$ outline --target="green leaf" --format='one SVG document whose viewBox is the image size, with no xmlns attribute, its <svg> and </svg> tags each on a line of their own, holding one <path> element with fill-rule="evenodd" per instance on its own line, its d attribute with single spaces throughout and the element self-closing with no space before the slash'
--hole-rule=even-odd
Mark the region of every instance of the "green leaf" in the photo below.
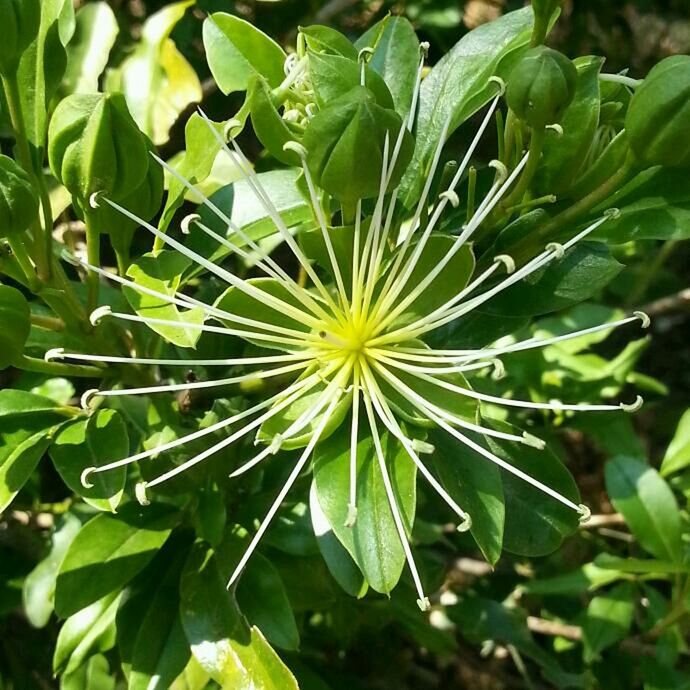
<svg viewBox="0 0 690 690">
<path fill-rule="evenodd" d="M 519 586 L 520 590 L 530 594 L 545 596 L 572 596 L 577 597 L 587 592 L 597 590 L 627 576 L 615 568 L 609 569 L 604 565 L 599 565 L 599 556 L 594 563 L 588 563 L 574 571 L 560 575 L 529 581 Z"/>
<path fill-rule="evenodd" d="M 50 551 L 38 564 L 25 579 L 23 587 L 23 599 L 24 611 L 31 625 L 38 629 L 46 626 L 53 611 L 53 605 L 56 581 L 58 570 L 67 550 L 81 527 L 81 522 L 77 516 L 72 513 L 66 513 L 57 520 L 53 535 Z"/>
<path fill-rule="evenodd" d="M 434 279 L 415 298 L 395 320 L 392 325 L 401 326 L 429 314 L 459 293 L 468 283 L 476 265 L 470 247 L 462 247 L 447 263 Z M 399 303 L 409 296 L 415 289 L 446 256 L 454 245 L 456 238 L 449 236 L 436 234 L 431 236 L 420 253 L 408 280 L 395 302 Z M 411 257 L 417 246 L 415 242 L 407 251 L 407 256 Z"/>
<path fill-rule="evenodd" d="M 18 74 L 23 113 L 26 122 L 27 138 L 35 150 L 35 160 L 40 161 L 42 168 L 50 100 L 59 86 L 66 67 L 67 61 L 65 46 L 69 41 L 74 30 L 74 8 L 72 0 L 41 0 L 41 23 L 37 37 L 30 45 L 21 58 Z"/>
<path fill-rule="evenodd" d="M 305 37 L 306 43 L 310 51 L 331 55 L 339 55 L 353 60 L 357 60 L 358 54 L 356 47 L 340 32 L 330 27 L 322 25 L 312 25 L 307 27 L 300 27 L 300 33 Z"/>
<path fill-rule="evenodd" d="M 527 316 L 544 314 L 565 308 L 588 299 L 596 294 L 620 272 L 623 266 L 614 258 L 606 245 L 598 242 L 584 242 L 573 247 L 562 260 L 551 264 L 536 272 L 528 278 L 511 287 L 495 297 L 485 306 L 485 310 L 493 314 L 520 315 Z"/>
<path fill-rule="evenodd" d="M 284 72 L 283 68 L 286 56 L 282 48 L 269 37 L 247 21 L 225 13 L 218 12 L 210 15 L 205 21 L 203 27 L 203 36 L 206 55 L 211 72 L 221 91 L 226 95 L 236 91 L 243 91 L 247 89 L 250 77 L 258 74 L 264 77 L 272 88 L 278 87 L 284 79 Z"/>
<path fill-rule="evenodd" d="M 279 161 L 289 165 L 300 165 L 301 161 L 298 155 L 293 151 L 286 151 L 283 147 L 288 142 L 298 140 L 297 136 L 289 127 L 278 111 L 274 102 L 271 89 L 267 81 L 258 74 L 249 79 L 247 98 L 251 113 L 252 126 L 257 137 L 271 155 Z"/>
<path fill-rule="evenodd" d="M 577 71 L 577 85 L 574 98 L 559 121 L 563 129 L 562 137 L 556 131 L 547 130 L 541 164 L 535 180 L 536 196 L 554 194 L 558 196 L 567 191 L 581 169 L 591 147 L 599 121 L 600 98 L 599 74 L 605 59 L 598 57 L 585 57 L 574 60 Z"/>
<path fill-rule="evenodd" d="M 682 563 L 652 559 L 621 558 L 607 554 L 601 554 L 595 558 L 595 564 L 602 569 L 616 570 L 627 573 L 644 574 L 648 575 L 653 574 L 667 575 L 670 574 L 681 574 L 690 573 L 690 566 Z"/>
<path fill-rule="evenodd" d="M 422 84 L 416 133 L 416 147 L 414 157 L 401 184 L 401 197 L 406 207 L 411 208 L 419 197 L 429 164 L 446 122 L 450 119 L 449 135 L 497 93 L 497 86 L 488 80 L 493 75 L 505 78 L 513 64 L 529 43 L 533 18 L 531 7 L 506 14 L 497 20 L 485 23 L 467 34 L 435 65 Z"/>
<path fill-rule="evenodd" d="M 128 690 L 167 690 L 175 679 L 184 669 L 191 656 L 182 625 L 179 610 L 179 583 L 181 571 L 181 563 L 174 563 L 162 577 L 142 614 L 132 651 Z"/>
<path fill-rule="evenodd" d="M 258 553 L 253 555 L 236 589 L 236 598 L 240 609 L 251 625 L 256 626 L 266 637 L 270 644 L 282 649 L 293 651 L 298 649 L 300 639 L 296 621 L 280 574 L 268 559 Z"/>
<path fill-rule="evenodd" d="M 606 222 L 597 233 L 598 237 L 606 238 L 610 243 L 622 243 L 634 240 L 680 240 L 690 238 L 690 194 L 682 171 L 673 169 L 654 167 L 640 173 L 594 212 L 614 206 L 620 210 L 620 215 Z"/>
<path fill-rule="evenodd" d="M 246 180 L 241 180 L 230 185 L 223 187 L 211 196 L 210 200 L 247 235 L 255 241 L 275 235 L 277 231 L 274 223 L 264 206 L 257 198 Z M 311 208 L 300 191 L 297 182 L 300 171 L 293 169 L 271 171 L 257 174 L 259 181 L 267 193 L 286 226 L 290 228 L 306 221 L 310 221 L 313 216 Z M 229 249 L 220 246 L 199 229 L 192 225 L 189 241 L 190 248 L 215 262 L 228 255 Z M 222 236 L 226 236 L 234 244 L 241 247 L 247 245 L 243 239 L 228 229 L 227 224 L 204 207 L 198 209 L 202 223 Z"/>
<path fill-rule="evenodd" d="M 419 42 L 412 26 L 406 17 L 387 15 L 360 37 L 356 44 L 358 50 L 368 46 L 374 50 L 368 62 L 368 67 L 381 75 L 388 86 L 393 99 L 396 111 L 403 117 L 409 115 L 420 57 Z"/>
<path fill-rule="evenodd" d="M 53 657 L 53 669 L 55 673 L 63 673 L 68 674 L 77 670 L 84 662 L 90 654 L 107 651 L 115 645 L 115 619 L 122 592 L 113 592 L 69 617 L 60 629 Z"/>
<path fill-rule="evenodd" d="M 30 477 L 50 443 L 50 437 L 57 425 L 64 420 L 64 416 L 57 410 L 54 401 L 24 391 L 5 389 L 0 391 L 0 512 L 4 511 L 12 502 L 19 491 Z"/>
<path fill-rule="evenodd" d="M 680 562 L 683 557 L 680 514 L 676 500 L 671 489 L 657 471 L 638 459 L 626 456 L 616 456 L 606 464 L 605 473 L 607 490 L 613 505 L 625 518 L 632 532 L 643 548 L 659 559 Z"/>
<path fill-rule="evenodd" d="M 90 690 L 115 690 L 117 680 L 111 675 L 108 661 L 103 655 L 95 655 L 89 658 L 87 662 L 74 672 L 63 676 L 60 682 L 60 690 L 82 690 L 87 687 Z"/>
<path fill-rule="evenodd" d="M 361 76 L 361 69 L 358 62 L 342 56 L 316 53 L 309 52 L 309 72 L 314 90 L 315 100 L 319 108 L 324 108 L 331 102 L 360 84 Z M 384 108 L 393 108 L 394 104 L 391 94 L 385 82 L 377 72 L 365 67 L 365 85 L 374 95 L 377 103 Z"/>
<path fill-rule="evenodd" d="M 586 617 L 582 627 L 585 660 L 590 662 L 598 658 L 602 651 L 626 637 L 632 623 L 634 611 L 634 587 L 632 583 L 621 583 L 604 594 L 594 597 L 587 608 Z"/>
<path fill-rule="evenodd" d="M 566 537 L 574 532 L 578 525 L 578 513 L 508 471 L 502 471 L 506 516 L 503 549 L 515 554 L 534 557 L 546 555 L 557 549 Z M 564 496 L 576 504 L 580 501 L 579 491 L 571 474 L 555 454 L 547 448 L 542 450 L 519 444 L 512 444 L 487 437 L 489 448 L 501 459 Z M 492 421 L 492 426 L 502 430 L 515 432 L 509 425 Z"/>
<path fill-rule="evenodd" d="M 106 85 L 109 92 L 123 92 L 133 117 L 141 129 L 158 145 L 168 142 L 170 129 L 190 103 L 200 102 L 202 98 L 201 85 L 195 71 L 170 38 L 171 31 L 182 18 L 188 8 L 195 4 L 193 0 L 184 0 L 166 6 L 148 18 L 142 28 L 141 41 L 134 50 L 117 69 L 109 73 Z"/>
<path fill-rule="evenodd" d="M 202 332 L 192 326 L 204 324 L 205 318 L 204 308 L 194 307 L 183 312 L 175 305 L 153 296 L 125 287 L 123 291 L 132 307 L 140 316 L 176 322 L 179 326 L 151 324 L 151 328 L 168 341 L 180 347 L 194 348 Z M 175 250 L 165 250 L 155 253 L 147 253 L 132 263 L 127 271 L 127 276 L 137 284 L 152 290 L 171 296 L 175 295 L 181 283 L 182 274 L 191 264 L 191 260 Z"/>
<path fill-rule="evenodd" d="M 109 593 L 116 591 L 125 584 L 147 564 L 167 539 L 173 526 L 178 518 L 177 511 L 168 506 L 157 504 L 142 508 L 136 504 L 126 504 L 116 516 L 105 514 L 97 515 L 84 526 L 70 546 L 58 573 L 55 601 L 55 611 L 62 617 L 69 616 Z"/>
<path fill-rule="evenodd" d="M 98 91 L 99 79 L 107 65 L 110 52 L 114 45 L 119 32 L 119 28 L 114 14 L 107 2 L 101 1 L 86 5 L 80 8 L 76 14 L 76 26 L 74 36 L 67 48 L 67 64 L 62 89 L 66 94 L 77 93 L 92 93 Z"/>
<path fill-rule="evenodd" d="M 222 133 L 223 123 L 211 123 L 210 127 L 207 121 L 200 114 L 195 112 L 190 117 L 185 126 L 185 145 L 186 149 L 180 162 L 173 167 L 179 175 L 194 185 L 204 181 L 211 173 L 214 162 L 222 146 L 215 137 L 211 127 L 215 127 L 218 133 Z M 168 195 L 165 207 L 159 223 L 159 228 L 163 230 L 167 229 L 175 212 L 184 201 L 187 190 L 180 180 L 171 175 L 168 181 Z"/>
<path fill-rule="evenodd" d="M 257 628 L 248 628 L 242 617 L 232 594 L 226 588 L 213 552 L 198 541 L 191 550 L 183 571 L 180 588 L 181 602 L 180 609 L 183 627 L 193 654 L 204 670 L 223 687 L 235 690 L 298 690 L 297 683 L 289 670 L 275 653 Z"/>
<path fill-rule="evenodd" d="M 318 501 L 334 533 L 358 565 L 369 584 L 376 591 L 388 594 L 399 581 L 405 561 L 405 556 L 394 522 L 372 438 L 368 431 L 360 434 L 357 446 L 357 518 L 352 528 L 344 526 L 348 513 L 350 437 L 344 425 L 339 432 L 317 445 L 314 458 L 314 478 Z M 407 532 L 411 532 L 416 506 L 416 467 L 398 441 L 388 433 L 381 433 L 381 442 L 395 498 Z"/>
<path fill-rule="evenodd" d="M 31 326 L 30 321 L 30 309 L 27 300 L 20 291 L 10 286 L 0 285 L 0 323 L 11 325 L 11 327 L 0 330 L 0 370 L 4 369 L 14 363 L 22 356 L 25 344 L 29 336 Z"/>
<path fill-rule="evenodd" d="M 80 419 L 63 426 L 56 436 L 50 452 L 54 465 L 65 483 L 71 490 L 79 495 L 88 503 L 101 510 L 114 512 L 122 499 L 126 476 L 126 467 L 120 467 L 106 472 L 90 474 L 89 481 L 93 484 L 93 488 L 85 488 L 81 483 L 81 473 L 88 467 L 98 467 L 125 458 L 129 453 L 129 441 L 126 425 L 117 411 L 109 409 L 101 409 L 86 419 Z"/>
<path fill-rule="evenodd" d="M 671 474 L 687 467 L 690 463 L 690 410 L 686 410 L 678 424 L 674 436 L 669 445 L 664 456 L 660 471 L 663 476 Z"/>
<path fill-rule="evenodd" d="M 497 467 L 445 432 L 438 430 L 430 433 L 428 441 L 435 447 L 432 459 L 436 475 L 443 486 L 462 509 L 468 513 L 472 520 L 471 533 L 487 561 L 494 566 L 501 554 L 503 539 L 505 512 L 502 483 L 500 472 Z"/>
<path fill-rule="evenodd" d="M 310 493 L 310 514 L 314 533 L 322 556 L 331 574 L 338 584 L 351 596 L 362 597 L 367 589 L 366 583 L 360 570 L 348 552 L 335 535 L 319 503 L 315 482 L 312 482 Z"/>
</svg>

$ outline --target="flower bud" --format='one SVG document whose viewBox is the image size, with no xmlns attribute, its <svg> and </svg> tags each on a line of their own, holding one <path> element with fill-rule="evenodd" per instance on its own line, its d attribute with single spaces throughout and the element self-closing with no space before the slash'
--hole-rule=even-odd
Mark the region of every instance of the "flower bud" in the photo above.
<svg viewBox="0 0 690 690">
<path fill-rule="evenodd" d="M 0 40 L 0 73 L 6 75 L 14 73 L 18 66 L 21 55 L 38 33 L 40 22 L 41 13 L 39 0 L 1 0 L 0 5 L 0 25 L 2 29 L 2 40 Z"/>
<path fill-rule="evenodd" d="M 84 203 L 92 193 L 102 192 L 112 199 L 122 199 L 137 188 L 147 174 L 149 159 L 146 141 L 129 112 L 124 97 L 120 94 L 74 94 L 61 101 L 55 111 L 49 127 L 48 155 L 51 168 L 56 177 L 72 194 Z"/>
<path fill-rule="evenodd" d="M 663 60 L 654 67 L 643 82 L 636 90 L 630 103 L 625 122 L 626 129 L 630 146 L 637 159 L 647 165 L 660 165 L 672 167 L 683 167 L 690 166 L 690 55 L 677 55 Z"/>
<path fill-rule="evenodd" d="M 37 217 L 38 211 L 38 198 L 28 175 L 13 159 L 0 154 L 0 237 L 21 233 L 27 229 Z"/>
<path fill-rule="evenodd" d="M 330 102 L 328 106 L 317 113 L 309 123 L 302 142 L 307 151 L 307 162 L 311 172 L 319 186 L 337 199 L 350 203 L 379 195 L 386 135 L 388 139 L 387 156 L 390 161 L 404 123 L 396 112 L 378 105 L 374 95 L 367 88 L 358 86 Z M 396 185 L 410 160 L 414 146 L 412 137 L 406 129 L 389 187 Z"/>
<path fill-rule="evenodd" d="M 506 98 L 508 105 L 519 118 L 535 128 L 541 128 L 557 122 L 574 97 L 577 81 L 577 70 L 571 61 L 563 54 L 544 46 L 528 50 L 512 71 L 508 80 Z"/>
</svg>

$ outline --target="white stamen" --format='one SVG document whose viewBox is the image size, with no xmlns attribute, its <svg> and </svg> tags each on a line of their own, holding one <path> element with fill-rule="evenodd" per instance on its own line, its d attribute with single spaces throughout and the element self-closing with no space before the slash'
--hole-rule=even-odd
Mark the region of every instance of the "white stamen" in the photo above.
<svg viewBox="0 0 690 690">
<path fill-rule="evenodd" d="M 49 362 L 57 360 L 61 360 L 65 358 L 64 357 L 65 349 L 63 348 L 53 348 L 49 350 L 44 354 L 44 361 Z"/>
<path fill-rule="evenodd" d="M 112 315 L 113 314 L 112 310 L 110 306 L 105 305 L 97 308 L 90 314 L 89 318 L 91 325 L 95 327 L 99 324 L 102 319 Z"/>
<path fill-rule="evenodd" d="M 135 495 L 136 499 L 140 505 L 145 506 L 150 505 L 150 501 L 147 496 L 146 490 L 147 488 L 147 484 L 144 480 L 135 484 Z"/>
<path fill-rule="evenodd" d="M 90 475 L 97 469 L 94 467 L 86 467 L 81 473 L 80 478 L 80 482 L 82 486 L 86 489 L 90 489 L 94 487 L 93 483 L 89 481 Z"/>
<path fill-rule="evenodd" d="M 91 409 L 90 404 L 94 396 L 98 395 L 99 392 L 98 389 L 89 389 L 83 393 L 80 399 L 80 404 L 81 408 L 88 411 Z"/>
</svg>

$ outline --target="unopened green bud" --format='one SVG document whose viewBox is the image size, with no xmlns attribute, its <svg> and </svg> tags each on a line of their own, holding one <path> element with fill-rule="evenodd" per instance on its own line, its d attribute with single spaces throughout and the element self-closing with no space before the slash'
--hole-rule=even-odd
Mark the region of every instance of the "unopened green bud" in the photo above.
<svg viewBox="0 0 690 690">
<path fill-rule="evenodd" d="M 2 27 L 2 36 L 0 40 L 0 73 L 7 75 L 15 72 L 22 54 L 38 33 L 40 22 L 41 13 L 39 0 L 0 0 L 0 27 Z"/>
<path fill-rule="evenodd" d="M 647 165 L 660 165 L 672 167 L 690 167 L 690 55 L 677 55 L 663 60 L 655 66 L 637 89 L 630 103 L 625 122 L 630 147 L 638 160 Z"/>
<path fill-rule="evenodd" d="M 146 140 L 129 113 L 124 97 L 120 94 L 74 94 L 61 101 L 55 111 L 49 127 L 48 155 L 51 168 L 56 177 L 82 204 L 94 193 L 103 193 L 114 199 L 123 199 L 141 184 L 148 171 L 149 157 Z"/>
<path fill-rule="evenodd" d="M 38 198 L 28 175 L 13 159 L 0 154 L 0 237 L 7 237 L 27 230 L 37 217 L 38 211 Z"/>
<path fill-rule="evenodd" d="M 547 125 L 557 123 L 574 96 L 577 83 L 577 71 L 574 65 L 566 56 L 559 52 L 544 46 L 540 46 L 527 51 L 512 71 L 508 80 L 506 98 L 508 105 L 519 118 L 535 128 L 542 128 Z"/>
<path fill-rule="evenodd" d="M 402 120 L 396 112 L 378 105 L 372 92 L 364 87 L 356 87 L 342 96 L 331 101 L 329 105 L 314 116 L 307 127 L 302 144 L 306 149 L 308 166 L 318 185 L 334 197 L 347 203 L 353 203 L 360 199 L 373 197 L 379 194 L 385 149 L 390 162 L 403 126 Z M 404 129 L 403 139 L 389 185 L 389 189 L 396 185 L 410 160 L 414 147 L 412 136 Z"/>
</svg>

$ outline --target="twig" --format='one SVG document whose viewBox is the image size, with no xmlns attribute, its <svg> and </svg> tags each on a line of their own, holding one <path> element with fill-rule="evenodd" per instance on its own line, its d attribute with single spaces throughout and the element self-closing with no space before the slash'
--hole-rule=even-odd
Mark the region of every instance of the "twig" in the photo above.
<svg viewBox="0 0 690 690">
<path fill-rule="evenodd" d="M 654 301 L 643 307 L 644 312 L 652 317 L 661 315 L 667 313 L 677 311 L 690 310 L 690 288 L 687 288 L 677 293 Z"/>
</svg>

